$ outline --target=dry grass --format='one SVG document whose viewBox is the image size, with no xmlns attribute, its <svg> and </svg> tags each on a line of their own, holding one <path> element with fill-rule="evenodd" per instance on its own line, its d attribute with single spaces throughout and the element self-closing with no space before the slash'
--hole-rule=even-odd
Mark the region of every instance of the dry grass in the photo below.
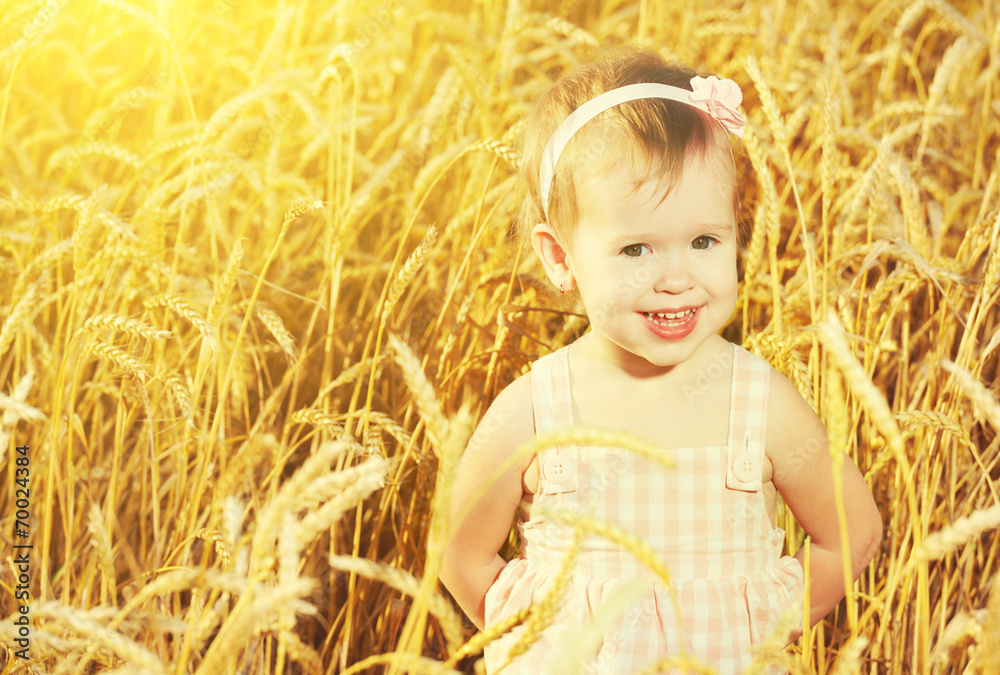
<svg viewBox="0 0 1000 675">
<path fill-rule="evenodd" d="M 533 359 L 578 337 L 587 322 L 556 302 L 539 269 L 508 246 L 518 121 L 538 93 L 597 44 L 635 39 L 742 84 L 747 117 L 744 200 L 755 224 L 737 316 L 725 335 L 756 350 L 795 381 L 866 475 L 886 520 L 884 546 L 841 607 L 784 653 L 773 639 L 761 657 L 799 673 L 995 673 L 1000 666 L 1000 405 L 997 400 L 1000 318 L 1000 11 L 992 4 L 953 0 L 698 4 L 606 0 L 359 3 L 113 0 L 93 2 L 7 1 L 0 22 L 0 379 L 0 618 L 14 618 L 15 445 L 31 447 L 31 662 L 12 658 L 14 625 L 0 622 L 1 673 L 132 671 L 167 673 L 471 672 L 482 640 L 462 631 L 436 580 L 454 465 L 478 415 Z M 485 637 L 525 624 L 529 640 L 553 614 L 556 596 Z M 609 525 L 567 516 L 578 528 L 646 550 Z M 802 530 L 779 508 L 791 550 L 802 544 Z"/>
</svg>

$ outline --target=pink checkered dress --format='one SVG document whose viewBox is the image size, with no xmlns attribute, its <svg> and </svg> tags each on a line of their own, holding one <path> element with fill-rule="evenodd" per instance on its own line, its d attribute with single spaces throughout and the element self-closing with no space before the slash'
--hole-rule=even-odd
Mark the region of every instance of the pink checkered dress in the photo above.
<svg viewBox="0 0 1000 675">
<path fill-rule="evenodd" d="M 508 663 L 508 652 L 524 632 L 523 625 L 486 647 L 486 672 L 525 673 L 540 675 L 552 669 L 550 654 L 561 643 L 578 639 L 582 627 L 599 611 L 603 603 L 635 579 L 641 579 L 644 589 L 603 632 L 603 642 L 595 655 L 585 654 L 584 673 L 629 673 L 660 658 L 685 652 L 722 674 L 741 673 L 751 662 L 750 646 L 764 639 L 786 607 L 802 606 L 803 568 L 796 559 L 782 555 L 783 533 L 769 522 L 761 487 L 770 365 L 735 344 L 728 446 L 670 449 L 675 468 L 618 448 L 566 446 L 541 451 L 539 458 L 541 477 L 533 508 L 567 510 L 595 517 L 630 532 L 647 541 L 666 563 L 679 600 L 680 623 L 670 594 L 655 575 L 626 550 L 603 536 L 590 534 L 585 538 L 558 617 L 526 652 Z M 520 523 L 524 555 L 508 563 L 486 595 L 486 625 L 509 617 L 545 595 L 571 541 L 574 529 L 563 521 L 535 515 Z M 535 362 L 531 372 L 536 434 L 573 424 L 569 385 L 568 352 L 566 347 Z"/>
</svg>

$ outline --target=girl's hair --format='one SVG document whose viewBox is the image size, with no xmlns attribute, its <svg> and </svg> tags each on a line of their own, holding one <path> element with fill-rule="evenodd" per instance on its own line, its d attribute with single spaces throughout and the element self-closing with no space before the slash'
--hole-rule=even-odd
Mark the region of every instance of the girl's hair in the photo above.
<svg viewBox="0 0 1000 675">
<path fill-rule="evenodd" d="M 701 74 L 677 62 L 668 63 L 656 53 L 634 47 L 618 47 L 602 51 L 587 65 L 557 82 L 539 98 L 529 113 L 521 139 L 521 163 L 519 175 L 517 227 L 520 243 L 526 246 L 535 223 L 548 222 L 568 245 L 572 240 L 577 219 L 576 191 L 582 179 L 603 176 L 620 167 L 630 167 L 639 180 L 635 188 L 652 178 L 667 192 L 679 177 L 688 153 L 695 151 L 714 159 L 723 175 L 734 177 L 734 149 L 728 133 L 718 122 L 690 105 L 662 99 L 643 99 L 631 101 L 607 110 L 585 124 L 572 138 L 561 155 L 552 181 L 548 220 L 544 214 L 540 196 L 539 173 L 542 152 L 551 135 L 569 114 L 598 95 L 626 85 L 647 82 L 667 84 L 691 90 L 691 78 Z M 734 181 L 734 212 L 738 225 L 738 242 L 741 253 L 745 248 L 748 236 L 739 225 L 739 199 Z"/>
</svg>

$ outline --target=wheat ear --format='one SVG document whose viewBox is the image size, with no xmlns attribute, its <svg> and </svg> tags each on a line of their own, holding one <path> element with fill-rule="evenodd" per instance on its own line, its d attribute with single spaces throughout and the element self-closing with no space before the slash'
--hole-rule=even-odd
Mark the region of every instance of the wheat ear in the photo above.
<svg viewBox="0 0 1000 675">
<path fill-rule="evenodd" d="M 944 359 L 941 364 L 943 369 L 953 376 L 962 390 L 983 414 L 995 430 L 1000 431 L 1000 404 L 995 396 L 990 393 L 976 377 L 950 360 Z"/>
<path fill-rule="evenodd" d="M 2 419 L 4 427 L 13 427 L 18 420 L 31 421 L 43 421 L 48 418 L 43 412 L 26 402 L 27 396 L 31 389 L 34 381 L 34 370 L 27 372 L 15 386 L 10 396 L 0 393 L 0 407 L 3 411 Z"/>
<path fill-rule="evenodd" d="M 415 401 L 419 415 L 424 422 L 427 435 L 435 452 L 441 459 L 447 434 L 448 422 L 440 402 L 437 398 L 434 389 L 425 374 L 419 360 L 407 344 L 391 332 L 388 338 L 390 348 L 396 356 L 396 361 L 403 371 L 403 377 Z"/>
<path fill-rule="evenodd" d="M 33 619 L 45 618 L 61 622 L 72 631 L 106 649 L 133 667 L 158 675 L 166 675 L 167 671 L 161 660 L 152 652 L 119 632 L 101 624 L 98 620 L 91 617 L 89 612 L 72 607 L 50 602 L 32 608 Z"/>
<path fill-rule="evenodd" d="M 80 332 L 103 330 L 107 329 L 141 338 L 150 341 L 169 339 L 173 335 L 172 331 L 159 329 L 143 321 L 112 314 L 101 314 L 90 318 L 82 325 Z"/>
<path fill-rule="evenodd" d="M 145 300 L 144 304 L 147 309 L 166 307 L 172 309 L 176 314 L 190 322 L 198 331 L 201 335 L 203 340 L 213 351 L 217 350 L 218 345 L 215 332 L 206 320 L 181 297 L 172 293 L 164 293 Z"/>
<path fill-rule="evenodd" d="M 77 220 L 74 230 L 73 239 L 74 245 L 73 268 L 76 275 L 80 274 L 92 258 L 95 228 L 94 215 L 107 193 L 107 185 L 105 184 L 96 189 L 89 198 L 84 201 L 78 211 Z"/>
<path fill-rule="evenodd" d="M 976 511 L 969 515 L 957 520 L 948 527 L 928 535 L 922 546 L 914 551 L 914 557 L 918 560 L 936 560 L 945 556 L 976 538 L 986 531 L 1000 527 L 1000 504 Z"/>
<path fill-rule="evenodd" d="M 105 521 L 99 507 L 95 504 L 91 504 L 87 524 L 87 528 L 91 535 L 91 541 L 97 553 L 98 565 L 104 578 L 102 585 L 102 601 L 104 601 L 103 590 L 105 583 L 110 590 L 111 602 L 117 604 L 116 593 L 117 586 L 110 534 L 107 529 Z"/>
<path fill-rule="evenodd" d="M 11 310 L 0 332 L 0 358 L 4 355 L 6 351 L 14 341 L 18 327 L 27 321 L 34 310 L 35 299 L 38 294 L 38 284 L 32 284 Z"/>
<path fill-rule="evenodd" d="M 221 320 L 226 302 L 236 282 L 244 254 L 242 239 L 237 239 L 233 247 L 229 261 L 220 279 L 215 293 L 209 307 L 208 314 L 208 322 L 213 325 L 217 325 Z"/>
<path fill-rule="evenodd" d="M 407 595 L 415 596 L 420 593 L 421 581 L 406 571 L 367 559 L 348 556 L 335 555 L 329 558 L 331 568 L 355 574 L 379 581 L 396 590 Z M 429 597 L 428 609 L 438 620 L 451 651 L 462 642 L 462 632 L 461 621 L 449 602 L 437 593 Z"/>
<path fill-rule="evenodd" d="M 407 259 L 393 281 L 383 308 L 383 318 L 388 316 L 409 284 L 426 260 L 437 241 L 437 228 L 431 225 L 422 241 Z"/>
<path fill-rule="evenodd" d="M 351 675 L 368 671 L 376 666 L 385 665 L 397 668 L 402 671 L 422 675 L 462 675 L 462 673 L 436 660 L 411 653 L 395 652 L 386 654 L 380 654 L 368 657 L 342 670 L 340 675 Z M 376 669 L 370 672 L 389 672 Z"/>
</svg>

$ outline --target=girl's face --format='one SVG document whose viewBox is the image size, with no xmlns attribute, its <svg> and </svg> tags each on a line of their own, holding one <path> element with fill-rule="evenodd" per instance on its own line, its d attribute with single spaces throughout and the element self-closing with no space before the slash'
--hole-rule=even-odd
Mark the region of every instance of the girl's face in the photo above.
<svg viewBox="0 0 1000 675">
<path fill-rule="evenodd" d="M 585 181 L 578 192 L 579 220 L 572 244 L 566 251 L 566 264 L 577 286 L 591 323 L 594 343 L 610 358 L 625 365 L 647 367 L 637 357 L 657 367 L 672 366 L 688 361 L 706 341 L 724 327 L 734 312 L 737 300 L 737 232 L 733 206 L 734 186 L 732 177 L 715 163 L 696 154 L 687 159 L 683 173 L 666 197 L 654 182 L 645 182 L 637 191 L 632 173 L 622 169 L 602 178 Z"/>
</svg>

